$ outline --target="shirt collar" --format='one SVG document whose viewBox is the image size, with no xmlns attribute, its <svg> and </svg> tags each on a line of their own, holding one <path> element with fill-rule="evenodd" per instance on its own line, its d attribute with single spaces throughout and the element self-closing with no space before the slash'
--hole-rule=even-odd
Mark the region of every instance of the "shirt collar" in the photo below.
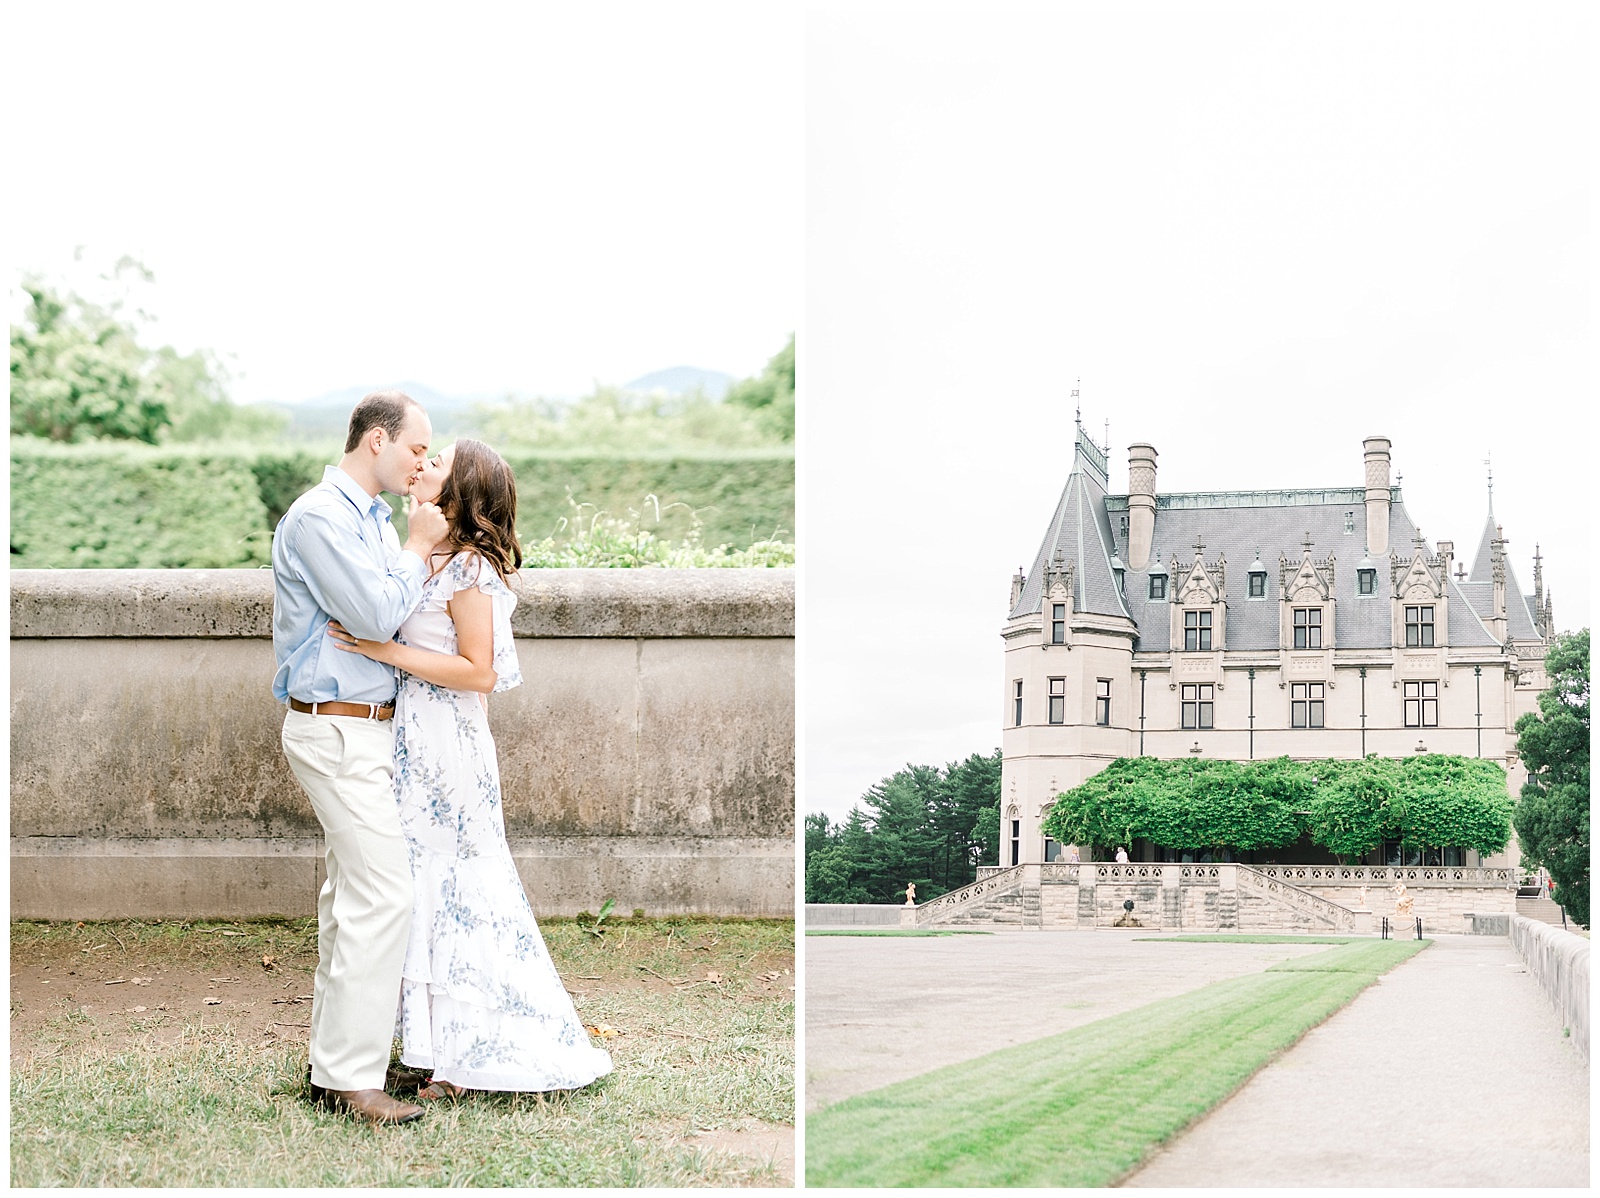
<svg viewBox="0 0 1600 1198">
<path fill-rule="evenodd" d="M 337 466 L 330 465 L 325 467 L 323 482 L 331 484 L 343 494 L 361 512 L 370 514 L 376 519 L 382 522 L 391 520 L 392 514 L 389 505 L 382 497 L 381 493 L 376 496 L 370 495 L 345 472 Z"/>
</svg>

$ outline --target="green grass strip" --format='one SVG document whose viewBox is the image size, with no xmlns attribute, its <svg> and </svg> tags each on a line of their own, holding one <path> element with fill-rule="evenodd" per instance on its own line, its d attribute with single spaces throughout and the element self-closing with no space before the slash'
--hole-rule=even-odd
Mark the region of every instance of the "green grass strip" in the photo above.
<svg viewBox="0 0 1600 1198">
<path fill-rule="evenodd" d="M 886 929 L 829 929 L 809 930 L 805 931 L 805 936 L 882 936 L 919 937 L 965 935 L 993 935 L 991 931 L 980 929 Z"/>
<path fill-rule="evenodd" d="M 986 1055 L 841 1101 L 806 1119 L 806 1186 L 1108 1186 L 1138 1166 L 1154 1150 L 1236 1091 L 1260 1068 L 1346 1004 L 1384 972 L 1423 949 L 1430 941 L 1352 942 L 1251 976 L 1230 979 L 1069 1031 Z"/>
<path fill-rule="evenodd" d="M 1199 943 L 1274 944 L 1286 943 L 1326 945 L 1338 945 L 1359 942 L 1366 938 L 1339 936 L 1319 936 L 1299 934 L 1196 934 L 1162 937 L 1134 937 L 1139 942 Z"/>
</svg>

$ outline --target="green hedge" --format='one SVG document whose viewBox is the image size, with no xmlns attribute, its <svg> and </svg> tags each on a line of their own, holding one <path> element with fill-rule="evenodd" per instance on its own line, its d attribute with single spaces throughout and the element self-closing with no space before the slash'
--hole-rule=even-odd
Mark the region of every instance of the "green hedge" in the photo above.
<svg viewBox="0 0 1600 1198">
<path fill-rule="evenodd" d="M 11 565 L 18 568 L 212 567 L 261 565 L 269 561 L 271 528 L 297 496 L 321 479 L 324 465 L 337 459 L 294 447 L 62 445 L 14 437 L 11 448 Z M 794 540 L 794 457 L 791 449 L 700 454 L 642 454 L 623 457 L 576 453 L 508 454 L 519 484 L 519 531 L 524 542 L 570 538 L 576 521 L 591 522 L 597 512 L 623 519 L 636 512 L 639 525 L 664 541 L 682 541 L 699 525 L 701 545 L 746 547 L 768 539 Z"/>
<path fill-rule="evenodd" d="M 253 566 L 269 561 L 270 522 L 247 454 L 227 449 L 157 448 L 120 444 L 69 446 L 12 444 L 10 542 L 13 568 L 144 568 Z"/>
<path fill-rule="evenodd" d="M 1141 837 L 1172 848 L 1248 850 L 1292 845 L 1303 835 L 1336 854 L 1357 856 L 1378 848 L 1386 838 L 1411 846 L 1465 846 L 1486 855 L 1501 850 L 1509 840 L 1512 805 L 1503 768 L 1493 761 L 1429 753 L 1411 758 L 1293 761 L 1285 757 L 1248 762 L 1123 758 L 1059 797 L 1043 824 L 1043 833 L 1064 844 L 1128 844 Z"/>
</svg>

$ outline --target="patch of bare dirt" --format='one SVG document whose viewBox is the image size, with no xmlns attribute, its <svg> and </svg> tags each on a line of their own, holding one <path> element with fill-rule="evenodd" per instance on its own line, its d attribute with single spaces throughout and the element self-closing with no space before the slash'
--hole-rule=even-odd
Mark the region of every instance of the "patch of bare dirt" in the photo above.
<svg viewBox="0 0 1600 1198">
<path fill-rule="evenodd" d="M 753 1121 L 749 1128 L 698 1131 L 685 1142 L 708 1152 L 720 1153 L 769 1166 L 774 1170 L 773 1184 L 793 1186 L 795 1177 L 795 1130 L 792 1126 L 764 1124 Z"/>
<path fill-rule="evenodd" d="M 314 959 L 281 961 L 266 953 L 267 965 L 259 957 L 182 959 L 167 945 L 135 945 L 130 948 L 85 949 L 71 943 L 49 941 L 14 950 L 11 966 L 11 1054 L 16 1062 L 41 1052 L 54 1053 L 66 1045 L 92 1039 L 103 1047 L 120 1048 L 123 1043 L 160 1044 L 175 1040 L 186 1026 L 224 1031 L 255 1042 L 308 1041 Z"/>
</svg>

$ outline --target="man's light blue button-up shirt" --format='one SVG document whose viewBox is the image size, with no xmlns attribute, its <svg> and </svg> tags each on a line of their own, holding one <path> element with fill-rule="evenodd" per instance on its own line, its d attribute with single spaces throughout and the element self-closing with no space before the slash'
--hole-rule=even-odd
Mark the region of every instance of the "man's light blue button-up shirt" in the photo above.
<svg viewBox="0 0 1600 1198">
<path fill-rule="evenodd" d="M 419 601 L 426 570 L 420 557 L 401 547 L 385 499 L 371 496 L 338 467 L 328 466 L 321 483 L 297 499 L 278 524 L 271 550 L 275 588 L 273 635 L 277 667 L 272 690 L 278 701 L 383 703 L 395 698 L 396 682 L 393 667 L 338 648 L 326 631 L 331 616 L 360 639 L 388 641 Z"/>
</svg>

